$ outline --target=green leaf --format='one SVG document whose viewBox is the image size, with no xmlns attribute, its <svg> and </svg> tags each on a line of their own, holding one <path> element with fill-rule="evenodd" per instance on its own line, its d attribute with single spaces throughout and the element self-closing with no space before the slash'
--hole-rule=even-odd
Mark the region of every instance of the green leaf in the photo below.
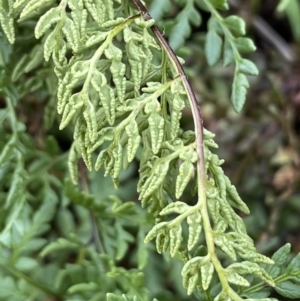
<svg viewBox="0 0 300 301">
<path fill-rule="evenodd" d="M 283 12 L 290 3 L 291 2 L 294 0 L 280 0 L 279 4 L 277 6 L 276 11 L 279 12 Z"/>
<path fill-rule="evenodd" d="M 192 250 L 199 240 L 200 234 L 202 229 L 201 222 L 201 216 L 200 212 L 195 212 L 197 213 L 192 214 L 187 217 L 187 222 L 189 226 L 189 231 L 188 242 L 187 247 L 188 245 L 188 250 Z"/>
<path fill-rule="evenodd" d="M 259 72 L 255 64 L 249 60 L 245 59 L 243 59 L 238 63 L 238 67 L 241 72 L 250 75 L 258 75 Z"/>
<path fill-rule="evenodd" d="M 58 240 L 53 242 L 49 244 L 41 251 L 40 255 L 43 257 L 50 253 L 58 251 L 75 250 L 77 250 L 79 246 L 78 244 L 70 241 L 64 238 L 59 238 Z"/>
<path fill-rule="evenodd" d="M 229 28 L 232 33 L 237 36 L 241 36 L 245 35 L 246 31 L 246 25 L 244 20 L 237 16 L 228 16 L 224 21 L 225 25 Z"/>
<path fill-rule="evenodd" d="M 66 196 L 74 203 L 85 207 L 89 209 L 92 209 L 96 211 L 102 212 L 105 207 L 103 204 L 100 204 L 96 203 L 95 197 L 84 192 L 79 190 L 76 186 L 75 187 L 69 178 L 65 179 L 65 183 L 64 187 Z"/>
<path fill-rule="evenodd" d="M 188 281 L 189 281 L 188 284 L 187 291 L 187 295 L 191 295 L 193 292 L 195 288 L 198 283 L 199 279 L 199 275 L 200 274 L 196 273 L 191 277 L 190 277 Z"/>
<path fill-rule="evenodd" d="M 277 266 L 281 266 L 285 264 L 289 257 L 290 252 L 291 248 L 291 244 L 289 243 L 287 243 L 278 250 L 273 254 L 272 259 L 275 263 Z"/>
<path fill-rule="evenodd" d="M 228 9 L 228 5 L 227 0 L 210 0 L 211 4 L 217 9 L 223 10 L 227 10 Z"/>
<path fill-rule="evenodd" d="M 150 6 L 149 11 L 154 20 L 160 20 L 163 15 L 171 10 L 172 6 L 171 1 L 169 0 L 152 0 Z"/>
<path fill-rule="evenodd" d="M 290 281 L 285 281 L 287 282 L 283 282 L 275 286 L 275 291 L 284 297 L 291 299 L 293 299 L 300 298 L 300 285 L 295 284 Z"/>
<path fill-rule="evenodd" d="M 28 300 L 29 296 L 29 294 L 25 295 L 23 291 L 22 293 L 19 288 L 19 286 L 18 288 L 14 279 L 10 277 L 1 277 L 0 290 L 0 298 L 3 300 L 8 300 L 21 301 Z M 30 287 L 29 287 L 29 288 L 33 289 Z"/>
<path fill-rule="evenodd" d="M 249 261 L 245 261 L 241 262 L 237 262 L 232 264 L 225 269 L 230 273 L 234 272 L 240 274 L 247 274 L 251 275 L 251 274 L 259 277 L 264 281 L 270 285 L 275 286 L 273 278 L 260 266 L 257 263 Z"/>
<path fill-rule="evenodd" d="M 21 203 L 20 200 L 20 196 L 24 196 L 24 177 L 23 162 L 19 162 L 16 169 L 15 170 L 13 176 L 12 181 L 10 185 L 9 193 L 7 195 L 6 202 L 6 206 L 11 205 L 14 201 L 15 205 L 17 203 L 16 200 L 19 200 L 21 206 L 22 201 Z"/>
<path fill-rule="evenodd" d="M 13 44 L 15 40 L 14 21 L 14 20 L 9 14 L 9 13 L 2 8 L 2 9 L 0 12 L 0 23 L 7 38 L 10 43 Z"/>
<path fill-rule="evenodd" d="M 20 15 L 20 20 L 23 19 L 27 18 L 35 12 L 40 9 L 43 9 L 54 2 L 56 1 L 54 0 L 42 0 L 38 1 L 34 0 L 29 0 L 26 5 L 22 11 Z"/>
<path fill-rule="evenodd" d="M 146 236 L 144 240 L 145 243 L 147 243 L 149 242 L 160 233 L 160 232 L 165 231 L 166 225 L 167 227 L 168 222 L 161 222 L 159 223 L 152 228 Z"/>
<path fill-rule="evenodd" d="M 169 231 L 170 241 L 170 251 L 171 257 L 174 257 L 180 246 L 180 245 L 182 238 L 182 229 L 181 225 L 178 225 L 174 227 Z"/>
<path fill-rule="evenodd" d="M 228 10 L 228 5 L 227 0 L 209 0 L 209 3 L 215 8 L 221 10 Z M 211 10 L 207 4 L 206 5 L 206 1 L 199 0 L 195 2 L 197 3 L 197 4 L 201 9 L 202 10 L 209 12 L 211 12 Z"/>
<path fill-rule="evenodd" d="M 93 292 L 97 292 L 100 288 L 99 284 L 94 282 L 90 282 L 88 283 L 81 283 L 73 285 L 70 288 L 69 286 L 68 292 L 72 294 L 76 293 L 85 292 L 89 293 Z"/>
<path fill-rule="evenodd" d="M 35 28 L 35 35 L 36 39 L 38 39 L 50 28 L 52 24 L 57 23 L 61 20 L 60 7 L 56 7 L 48 10 L 39 20 Z"/>
<path fill-rule="evenodd" d="M 214 265 L 210 262 L 207 263 L 201 266 L 201 274 L 202 286 L 204 290 L 207 290 L 209 286 L 212 279 L 212 278 L 214 271 Z"/>
<path fill-rule="evenodd" d="M 12 136 L 9 141 L 5 144 L 4 148 L 1 150 L 0 157 L 0 167 L 1 167 L 9 163 L 10 159 L 14 154 L 14 149 L 16 142 L 15 136 Z"/>
<path fill-rule="evenodd" d="M 287 267 L 287 270 L 290 272 L 299 272 L 300 268 L 300 253 L 298 253 L 292 260 Z"/>
<path fill-rule="evenodd" d="M 171 203 L 166 206 L 165 208 L 161 210 L 160 214 L 161 216 L 166 215 L 173 213 L 182 214 L 182 213 L 187 211 L 190 207 L 190 206 L 183 202 L 177 201 L 172 203 Z"/>
<path fill-rule="evenodd" d="M 250 53 L 256 50 L 256 47 L 251 39 L 242 37 L 238 38 L 237 37 L 234 41 L 234 43 L 239 52 L 244 53 Z"/>
<path fill-rule="evenodd" d="M 293 35 L 296 41 L 299 41 L 300 37 L 299 18 L 300 20 L 300 6 L 299 1 L 290 1 L 286 8 L 286 10 L 285 12 L 289 21 Z"/>
<path fill-rule="evenodd" d="M 210 66 L 212 66 L 220 59 L 222 48 L 222 40 L 215 30 L 209 30 L 209 31 L 206 36 L 205 45 L 205 53 L 207 61 Z"/>
<path fill-rule="evenodd" d="M 192 258 L 186 262 L 182 269 L 181 274 L 183 277 L 183 278 L 187 277 L 190 272 L 193 271 L 197 271 L 197 269 L 206 263 L 207 263 L 207 257 L 198 256 Z"/>
<path fill-rule="evenodd" d="M 170 246 L 170 234 L 169 236 L 166 229 L 157 234 L 156 241 L 156 248 L 158 253 L 161 254 L 165 251 L 166 253 Z"/>
<path fill-rule="evenodd" d="M 25 272 L 29 272 L 37 268 L 39 264 L 35 259 L 28 257 L 23 256 L 19 258 L 18 259 L 16 263 L 15 266 L 18 270 Z"/>
<path fill-rule="evenodd" d="M 246 286 L 246 287 L 250 286 L 250 283 L 243 277 L 236 273 L 233 273 L 228 276 L 227 275 L 227 279 L 230 283 L 241 286 Z"/>
<path fill-rule="evenodd" d="M 245 297 L 250 298 L 257 299 L 261 300 L 260 299 L 269 297 L 271 292 L 270 291 L 269 289 L 265 290 L 260 290 L 260 291 L 247 294 L 245 294 Z M 276 301 L 278 301 L 277 299 Z"/>
<path fill-rule="evenodd" d="M 118 200 L 118 202 L 115 202 L 115 203 L 112 208 L 112 213 L 120 215 L 130 217 L 137 214 L 137 207 L 135 203 L 133 202 L 124 202 L 124 203 L 116 196 L 110 196 L 110 199 L 114 201 L 114 200 Z"/>
<path fill-rule="evenodd" d="M 234 54 L 232 48 L 232 46 L 229 39 L 227 38 L 225 38 L 223 53 L 223 63 L 224 67 L 229 65 L 230 64 L 234 61 Z"/>
<path fill-rule="evenodd" d="M 116 294 L 111 293 L 107 293 L 106 296 L 106 300 L 109 301 L 122 301 L 126 300 L 124 297 L 116 295 Z"/>
<path fill-rule="evenodd" d="M 190 23 L 194 24 L 193 25 L 198 27 L 201 23 L 202 19 L 201 20 L 201 16 L 197 10 L 195 9 L 193 4 L 189 1 L 188 1 L 185 6 L 181 11 L 176 17 L 176 21 L 175 19 L 176 24 L 172 29 L 171 33 L 170 34 L 170 43 L 171 47 L 175 50 L 183 44 L 186 38 L 190 35 L 191 31 L 191 27 Z"/>
<path fill-rule="evenodd" d="M 280 275 L 282 269 L 276 265 L 270 265 L 265 268 L 265 269 L 268 274 L 272 277 L 275 278 Z"/>
<path fill-rule="evenodd" d="M 182 196 L 183 192 L 190 180 L 194 173 L 194 168 L 193 164 L 189 161 L 185 161 L 180 165 L 179 172 L 179 173 L 176 179 L 176 198 L 178 199 Z"/>
<path fill-rule="evenodd" d="M 140 198 L 141 200 L 149 197 L 152 193 L 158 189 L 158 188 L 163 182 L 169 170 L 169 161 L 165 161 L 157 164 L 151 171 L 151 173 L 145 182 L 140 190 Z"/>
<path fill-rule="evenodd" d="M 225 253 L 233 260 L 236 261 L 236 255 L 235 251 L 230 242 L 225 235 L 220 235 L 214 238 L 214 240 L 215 244 Z"/>
<path fill-rule="evenodd" d="M 240 112 L 242 109 L 244 105 L 246 99 L 247 89 L 249 85 L 248 81 L 245 75 L 241 73 L 236 73 L 234 79 L 232 88 L 232 92 L 231 99 L 233 107 L 236 112 Z"/>
<path fill-rule="evenodd" d="M 129 247 L 129 243 L 131 243 L 134 241 L 134 237 L 127 231 L 122 227 L 121 223 L 116 221 L 114 227 L 116 229 L 117 251 L 116 249 L 115 259 L 117 260 L 121 260 L 124 256 Z"/>
<path fill-rule="evenodd" d="M 159 152 L 163 140 L 164 134 L 164 126 L 165 122 L 163 117 L 156 113 L 152 113 L 148 119 L 149 125 L 150 134 L 151 138 L 151 142 L 153 153 L 156 154 Z"/>
</svg>

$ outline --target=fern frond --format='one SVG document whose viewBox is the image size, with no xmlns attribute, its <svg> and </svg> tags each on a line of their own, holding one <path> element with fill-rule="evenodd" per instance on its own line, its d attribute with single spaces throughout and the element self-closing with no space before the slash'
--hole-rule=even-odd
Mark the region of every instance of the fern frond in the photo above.
<svg viewBox="0 0 300 301">
<path fill-rule="evenodd" d="M 39 235 L 46 235 L 50 223 L 54 218 L 57 200 L 61 200 L 58 217 L 53 223 L 59 228 L 60 236 L 51 237 L 52 242 L 43 248 L 41 256 L 53 256 L 63 250 L 77 258 L 73 261 L 58 264 L 55 271 L 58 275 L 55 287 L 72 297 L 84 300 L 148 300 L 149 294 L 145 288 L 143 272 L 118 267 L 117 262 L 123 259 L 138 234 L 138 257 L 143 257 L 146 252 L 142 242 L 146 232 L 145 243 L 155 239 L 157 253 L 167 253 L 180 260 L 183 265 L 181 272 L 183 284 L 188 294 L 204 295 L 215 301 L 260 300 L 254 295 L 256 287 L 248 276 L 259 278 L 259 285 L 275 286 L 281 294 L 297 298 L 297 286 L 299 258 L 295 258 L 287 267 L 281 280 L 278 273 L 287 257 L 287 246 L 271 259 L 257 252 L 242 219 L 236 210 L 248 214 L 249 210 L 222 169 L 223 161 L 210 150 L 217 147 L 212 133 L 204 129 L 197 100 L 183 69 L 181 59 L 177 57 L 140 0 L 131 0 L 137 10 L 127 1 L 114 0 L 63 0 L 58 4 L 53 0 L 0 1 L 0 23 L 9 41 L 14 42 L 14 20 L 30 22 L 38 18 L 34 33 L 39 42 L 13 66 L 12 79 L 21 96 L 36 90 L 46 82 L 50 98 L 45 119 L 49 127 L 53 121 L 53 105 L 61 117 L 60 130 L 67 129 L 73 137 L 68 162 L 71 179 L 62 184 L 55 175 L 40 172 L 39 167 L 50 169 L 57 161 L 50 163 L 49 157 L 35 154 L 25 161 L 22 150 L 32 147 L 22 125 L 18 122 L 15 109 L 18 97 L 6 87 L 2 88 L 8 97 L 7 108 L 9 118 L 4 115 L 4 141 L 1 145 L 0 166 L 5 182 L 2 204 L 6 214 L 0 239 L 1 244 L 12 252 L 9 266 L 14 265 L 15 271 L 31 273 L 29 267 L 38 267 L 37 261 L 28 259 L 25 254 L 39 250 L 44 246 L 45 240 L 37 241 Z M 213 66 L 222 58 L 224 65 L 236 64 L 232 90 L 232 102 L 235 110 L 240 111 L 244 104 L 249 83 L 246 75 L 257 75 L 258 71 L 254 63 L 241 56 L 256 50 L 253 42 L 245 36 L 245 23 L 241 18 L 234 16 L 222 17 L 218 11 L 228 9 L 227 1 L 209 1 L 179 0 L 175 2 L 182 8 L 175 20 L 170 35 L 170 45 L 177 49 L 190 34 L 192 25 L 197 26 L 201 23 L 201 16 L 195 5 L 211 14 L 204 49 L 209 67 Z M 77 167 L 81 157 L 88 170 L 104 168 L 104 176 L 110 176 L 116 188 L 124 171 L 136 157 L 139 161 L 139 179 L 137 189 L 141 203 L 153 218 L 150 231 L 145 227 L 136 232 L 128 230 L 134 222 L 143 223 L 137 213 L 138 207 L 132 202 L 123 203 L 116 197 L 92 195 L 75 187 L 79 177 L 86 191 L 87 175 Z M 183 109 L 191 109 L 195 131 L 185 131 L 180 127 Z M 40 68 L 45 76 L 20 83 L 23 76 Z M 4 282 L 13 290 L 19 291 L 14 279 L 4 277 Z M 222 251 L 231 263 L 220 260 L 217 250 Z M 57 293 L 41 286 L 41 291 L 56 297 Z M 46 79 L 48 72 L 54 68 L 56 79 Z M 197 202 L 186 201 L 197 192 Z M 172 1 L 160 1 L 167 6 L 160 13 L 167 10 Z M 143 267 L 146 261 L 138 258 L 138 266 Z M 39 197 L 46 201 L 40 205 L 35 205 Z M 214 277 L 219 279 L 220 285 L 215 287 Z M 28 250 L 23 246 L 28 243 L 34 244 Z M 261 300 L 272 300 L 267 293 Z M 70 233 L 73 228 L 79 229 L 77 234 Z M 21 275 L 30 284 L 34 281 Z M 100 240 L 98 228 L 103 229 Z M 33 206 L 39 209 L 32 213 Z M 11 234 L 18 233 L 17 239 Z"/>
<path fill-rule="evenodd" d="M 218 11 L 217 11 L 219 3 L 211 3 L 210 1 L 204 0 L 206 8 L 212 15 L 209 24 L 209 30 L 206 37 L 205 51 L 208 62 L 211 66 L 218 62 L 223 52 L 223 61 L 224 67 L 234 62 L 235 66 L 235 70 L 232 88 L 231 100 L 235 111 L 240 112 L 244 105 L 249 84 L 247 77 L 244 75 L 258 75 L 258 70 L 254 63 L 249 60 L 242 58 L 241 54 L 253 52 L 256 48 L 251 40 L 243 37 L 245 34 L 245 24 L 243 20 L 236 16 L 230 16 L 226 18 L 222 18 Z M 224 35 L 224 47 L 223 45 L 223 41 L 220 35 Z"/>
</svg>

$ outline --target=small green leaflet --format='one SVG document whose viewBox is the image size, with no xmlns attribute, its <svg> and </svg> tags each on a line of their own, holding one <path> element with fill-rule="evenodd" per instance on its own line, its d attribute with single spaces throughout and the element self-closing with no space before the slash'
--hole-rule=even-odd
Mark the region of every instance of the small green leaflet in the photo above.
<svg viewBox="0 0 300 301">
<path fill-rule="evenodd" d="M 266 271 L 266 272 L 274 278 L 280 275 L 282 269 L 281 266 L 283 266 L 286 262 L 288 259 L 290 253 L 291 247 L 291 246 L 288 242 L 287 244 L 283 246 L 273 254 L 272 259 L 275 263 L 276 264 L 267 266 Z"/>
<path fill-rule="evenodd" d="M 290 281 L 286 281 L 279 284 L 275 287 L 276 292 L 285 297 L 292 299 L 300 298 L 300 285 L 294 284 L 294 283 Z"/>
<path fill-rule="evenodd" d="M 217 63 L 217 62 L 220 58 L 222 50 L 222 40 L 219 35 L 218 35 L 214 29 L 210 29 L 212 30 L 209 30 L 206 36 L 205 45 L 205 53 L 207 61 L 210 66 L 212 66 Z"/>
<path fill-rule="evenodd" d="M 236 38 L 234 41 L 234 43 L 236 47 L 240 53 L 250 53 L 256 50 L 256 47 L 251 39 L 243 37 L 239 37 L 241 38 Z"/>
<path fill-rule="evenodd" d="M 232 89 L 231 101 L 234 109 L 237 113 L 241 111 L 244 105 L 246 98 L 247 89 L 249 85 L 248 81 L 245 75 L 241 73 L 236 73 L 234 79 Z"/>
<path fill-rule="evenodd" d="M 191 27 L 190 23 L 194 24 L 193 25 L 198 27 L 201 23 L 202 19 L 201 20 L 201 16 L 199 13 L 195 8 L 192 2 L 193 1 L 186 1 L 186 5 L 185 6 L 177 16 L 175 20 L 176 24 L 173 28 L 170 34 L 170 43 L 171 47 L 175 50 L 179 47 L 184 43 L 185 38 L 189 36 L 191 31 Z"/>
<path fill-rule="evenodd" d="M 258 75 L 259 72 L 255 64 L 249 60 L 245 59 L 243 59 L 239 62 L 238 67 L 239 69 L 242 73 L 250 75 Z"/>
<path fill-rule="evenodd" d="M 291 271 L 292 272 L 299 272 L 300 268 L 300 253 L 298 253 L 292 260 L 289 264 L 287 268 L 287 270 Z"/>
<path fill-rule="evenodd" d="M 245 35 L 246 31 L 246 25 L 243 19 L 242 19 L 237 16 L 230 16 L 224 20 L 225 25 L 226 23 L 227 28 L 229 28 L 232 33 L 237 36 L 241 36 Z"/>
</svg>

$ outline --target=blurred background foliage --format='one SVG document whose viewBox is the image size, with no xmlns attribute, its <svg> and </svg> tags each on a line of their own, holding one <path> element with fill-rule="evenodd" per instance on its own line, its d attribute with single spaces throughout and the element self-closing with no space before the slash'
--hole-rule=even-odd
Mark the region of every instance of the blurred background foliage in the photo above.
<svg viewBox="0 0 300 301">
<path fill-rule="evenodd" d="M 247 228 L 259 251 L 269 255 L 287 242 L 291 242 L 294 254 L 300 252 L 300 183 L 299 178 L 300 150 L 300 0 L 295 0 L 229 0 L 230 10 L 221 13 L 225 16 L 233 13 L 243 17 L 247 24 L 247 35 L 255 41 L 258 50 L 250 56 L 261 72 L 258 77 L 250 78 L 251 84 L 245 107 L 241 114 L 234 113 L 230 101 L 233 67 L 224 68 L 221 63 L 208 68 L 204 52 L 204 43 L 209 14 L 202 11 L 189 0 L 147 0 L 151 14 L 157 21 L 160 28 L 176 51 L 186 62 L 185 67 L 199 100 L 205 127 L 216 134 L 216 141 L 219 145 L 218 156 L 225 159 L 224 169 L 251 210 L 251 215 L 244 218 Z M 33 154 L 24 157 L 25 175 L 21 175 L 26 187 L 25 195 L 30 205 L 22 207 L 22 216 L 28 224 L 26 230 L 14 244 L 25 244 L 31 233 L 30 222 L 39 211 L 48 211 L 48 218 L 39 222 L 47 227 L 42 231 L 43 241 L 36 241 L 31 251 L 32 260 L 14 262 L 14 256 L 18 258 L 18 247 L 9 262 L 14 268 L 7 267 L 12 275 L 24 279 L 13 284 L 2 267 L 0 273 L 6 280 L 0 284 L 0 300 L 25 300 L 9 293 L 5 289 L 11 285 L 11 292 L 18 289 L 22 292 L 23 281 L 29 280 L 23 274 L 35 269 L 32 278 L 43 279 L 44 284 L 54 288 L 62 295 L 67 294 L 77 296 L 78 290 L 67 291 L 68 283 L 75 284 L 71 279 L 85 252 L 90 252 L 91 263 L 89 267 L 93 272 L 93 261 L 102 265 L 111 264 L 108 258 L 99 260 L 86 246 L 95 239 L 93 232 L 94 220 L 106 237 L 102 237 L 103 247 L 112 257 L 117 257 L 116 267 L 130 269 L 138 266 L 144 270 L 146 283 L 152 295 L 161 301 L 174 300 L 193 300 L 193 296 L 187 297 L 182 285 L 181 264 L 174 259 L 158 256 L 153 245 L 143 246 L 143 238 L 151 223 L 145 212 L 129 207 L 121 210 L 122 202 L 117 196 L 111 199 L 110 195 L 117 195 L 123 200 L 137 202 L 136 186 L 138 174 L 137 163 L 121 175 L 121 190 L 115 191 L 110 180 L 102 177 L 101 172 L 88 174 L 80 164 L 80 186 L 96 196 L 96 208 L 89 208 L 88 200 L 76 194 L 63 179 L 67 174 L 66 156 L 72 141 L 71 132 L 67 129 L 59 132 L 55 102 L 55 82 L 50 64 L 44 64 L 42 69 L 34 69 L 42 63 L 42 54 L 37 55 L 30 66 L 25 64 L 32 50 L 39 43 L 33 37 L 33 24 L 29 22 L 18 28 L 18 37 L 25 35 L 26 39 L 19 38 L 12 49 L 1 32 L 1 84 L 9 82 L 5 75 L 7 70 L 12 69 L 17 74 L 16 67 L 26 69 L 26 79 L 18 82 L 18 93 L 8 84 L 8 93 L 12 100 L 21 99 L 17 106 L 16 117 L 19 121 L 17 130 L 23 153 Z M 65 251 L 50 256 L 51 249 L 44 248 L 41 259 L 38 252 L 47 240 L 54 241 L 62 237 L 72 242 L 60 241 Z M 6 173 L 9 168 L 6 164 L 1 170 L 0 177 L 2 181 L 0 195 L 2 204 L 8 189 L 6 184 L 13 171 Z M 191 129 L 193 125 L 191 113 L 186 109 L 182 122 L 183 127 Z M 5 123 L 1 133 L 1 148 L 7 141 Z M 119 269 L 110 278 L 117 283 L 122 274 Z M 9 255 L 5 247 L 0 259 L 0 266 Z M 126 276 L 129 280 L 141 277 L 134 272 Z M 40 205 L 40 198 L 44 203 L 52 201 L 51 208 Z M 178 25 L 176 17 L 179 13 L 185 16 Z M 6 107 L 5 100 L 0 97 L 0 108 Z M 76 233 L 78 241 L 70 236 L 71 231 Z M 25 56 L 15 65 L 10 62 Z M 57 295 L 55 299 L 39 299 L 44 300 L 63 300 Z M 1 242 L 5 244 L 5 236 L 1 235 Z M 15 266 L 23 273 L 16 274 Z M 76 198 L 80 199 L 80 206 L 76 205 Z M 53 250 L 59 250 L 60 246 L 54 245 Z M 88 203 L 82 207 L 82 198 Z M 74 245 L 79 249 L 77 254 L 73 249 Z M 1 113 L 1 123 L 6 117 Z M 133 290 L 140 289 L 133 285 Z M 89 214 L 94 210 L 95 216 Z M 145 265 L 147 259 L 151 264 Z"/>
</svg>

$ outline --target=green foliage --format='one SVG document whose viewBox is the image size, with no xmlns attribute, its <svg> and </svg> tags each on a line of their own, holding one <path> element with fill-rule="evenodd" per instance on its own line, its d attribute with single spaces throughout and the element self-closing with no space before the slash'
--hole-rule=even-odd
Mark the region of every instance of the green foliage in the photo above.
<svg viewBox="0 0 300 301">
<path fill-rule="evenodd" d="M 209 65 L 213 65 L 218 61 L 221 56 L 222 50 L 222 40 L 220 34 L 224 36 L 223 57 L 223 61 L 224 67 L 234 62 L 235 68 L 231 99 L 235 111 L 240 112 L 243 108 L 246 97 L 247 89 L 249 85 L 248 81 L 245 75 L 257 75 L 258 73 L 257 67 L 249 60 L 242 58 L 240 54 L 252 52 L 256 49 L 252 41 L 248 38 L 244 38 L 245 32 L 245 24 L 243 20 L 236 16 L 230 16 L 226 18 L 222 18 L 216 10 L 220 2 L 216 2 L 215 6 L 208 1 L 203 1 L 206 5 L 208 10 L 212 13 L 211 19 L 209 21 L 209 29 L 206 38 L 206 44 L 205 48 L 207 60 Z"/>
<path fill-rule="evenodd" d="M 191 32 L 190 22 L 195 26 L 200 26 L 202 18 L 198 10 L 195 9 L 195 4 L 203 10 L 209 12 L 211 16 L 208 22 L 208 29 L 205 40 L 205 46 L 204 46 L 207 63 L 211 66 L 215 65 L 221 58 L 225 67 L 235 63 L 235 69 L 232 87 L 231 101 L 235 111 L 240 112 L 244 105 L 249 85 L 246 75 L 258 75 L 258 68 L 249 60 L 243 58 L 242 54 L 252 53 L 256 48 L 251 39 L 244 37 L 246 33 L 246 26 L 243 19 L 234 15 L 224 18 L 219 14 L 218 9 L 224 10 L 228 8 L 226 1 L 190 0 L 188 1 L 175 1 L 185 6 L 176 17 L 176 20 L 163 25 L 167 27 L 171 27 L 169 37 L 171 46 L 175 49 L 182 45 Z M 154 0 L 151 7 L 155 18 L 156 16 L 159 20 L 164 13 L 168 13 L 170 5 L 170 1 L 161 1 L 159 5 Z"/>
<path fill-rule="evenodd" d="M 5 41 L 4 34 L 13 47 L 3 41 L 1 75 L 1 92 L 5 100 L 5 107 L 0 111 L 1 131 L 2 137 L 0 163 L 2 215 L 0 241 L 1 254 L 0 258 L 1 272 L 0 300 L 10 299 L 17 300 L 43 300 L 46 296 L 62 300 L 150 300 L 152 296 L 146 286 L 147 278 L 154 276 L 146 270 L 153 253 L 145 243 L 155 240 L 157 252 L 176 263 L 187 295 L 193 295 L 199 300 L 229 301 L 254 300 L 278 300 L 270 297 L 270 286 L 283 296 L 290 298 L 299 298 L 299 254 L 286 266 L 289 254 L 288 244 L 277 251 L 271 259 L 257 252 L 239 213 L 249 214 L 249 210 L 222 169 L 223 161 L 210 150 L 218 147 L 214 140 L 214 134 L 204 129 L 196 100 L 180 63 L 139 0 L 134 0 L 132 6 L 128 1 L 108 0 L 63 0 L 58 4 L 52 0 L 35 1 L 31 0 L 4 1 L 0 2 L 1 39 Z M 199 26 L 201 22 L 200 10 L 210 13 L 204 48 L 208 66 L 214 66 L 222 57 L 224 66 L 235 64 L 231 101 L 235 110 L 241 111 L 249 85 L 246 75 L 258 75 L 258 70 L 253 62 L 240 56 L 255 51 L 254 43 L 245 36 L 245 23 L 239 16 L 222 17 L 218 11 L 228 9 L 227 1 L 176 1 L 182 9 L 171 26 L 170 43 L 174 48 L 180 47 L 191 32 L 191 25 Z M 69 143 L 67 152 L 62 154 L 57 140 L 49 135 L 41 145 L 31 136 L 18 116 L 18 111 L 33 91 L 49 99 L 44 115 L 46 128 L 56 130 L 56 123 L 60 120 L 59 129 L 65 131 Z M 195 125 L 195 131 L 185 130 L 181 125 L 182 110 L 190 107 Z M 21 28 L 32 43 L 33 49 L 18 60 L 13 59 L 22 47 Z M 139 183 L 127 183 L 126 178 L 139 161 Z M 142 209 L 134 202 L 129 201 L 131 186 L 136 185 Z M 165 5 L 160 14 L 161 18 L 171 5 L 171 1 L 161 1 Z M 154 0 L 152 4 L 158 15 L 162 4 Z M 112 188 L 108 175 L 119 190 L 111 195 Z M 195 203 L 188 201 L 196 194 Z M 53 113 L 55 106 L 60 117 Z"/>
<path fill-rule="evenodd" d="M 298 21 L 300 17 L 300 6 L 299 2 L 291 0 L 281 0 L 278 4 L 277 8 L 277 12 L 280 14 L 286 14 L 290 23 L 293 34 L 295 38 L 295 39 L 299 41 L 300 37 L 300 31 Z"/>
</svg>

